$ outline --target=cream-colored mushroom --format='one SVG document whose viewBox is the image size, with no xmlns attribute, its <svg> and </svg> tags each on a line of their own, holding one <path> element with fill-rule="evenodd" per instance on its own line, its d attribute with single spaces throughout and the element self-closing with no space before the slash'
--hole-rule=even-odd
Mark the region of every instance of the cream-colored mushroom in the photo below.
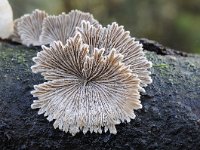
<svg viewBox="0 0 200 150">
<path fill-rule="evenodd" d="M 0 0 L 0 38 L 4 39 L 9 37 L 10 35 L 13 31 L 13 14 L 12 9 L 8 1 L 9 0 Z"/>
</svg>

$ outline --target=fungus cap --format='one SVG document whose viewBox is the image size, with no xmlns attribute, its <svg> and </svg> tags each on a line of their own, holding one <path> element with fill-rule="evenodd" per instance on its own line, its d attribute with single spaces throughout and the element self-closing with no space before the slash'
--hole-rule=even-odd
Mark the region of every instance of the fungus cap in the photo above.
<svg viewBox="0 0 200 150">
<path fill-rule="evenodd" d="M 8 1 L 9 0 L 0 0 L 0 38 L 4 39 L 7 38 L 12 34 L 13 30 L 13 14 L 12 9 Z"/>
</svg>

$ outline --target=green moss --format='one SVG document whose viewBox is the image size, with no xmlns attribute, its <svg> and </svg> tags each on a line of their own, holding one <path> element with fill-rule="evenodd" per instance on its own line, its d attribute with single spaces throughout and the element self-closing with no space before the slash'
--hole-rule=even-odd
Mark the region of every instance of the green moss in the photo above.
<svg viewBox="0 0 200 150">
<path fill-rule="evenodd" d="M 162 63 L 160 64 L 153 64 L 153 67 L 156 67 L 160 68 L 165 69 L 169 68 L 169 65 Z"/>
<path fill-rule="evenodd" d="M 24 53 L 20 53 L 16 54 L 16 59 L 18 63 L 24 64 L 26 62 L 25 55 Z"/>
<path fill-rule="evenodd" d="M 24 74 L 26 72 L 30 72 L 30 66 L 31 66 L 33 62 L 31 61 L 32 57 L 36 56 L 37 50 L 38 49 L 33 50 L 35 49 L 28 48 L 24 46 L 20 45 L 10 45 L 7 43 L 3 43 L 3 41 L 0 45 L 0 68 L 15 69 L 12 67 L 17 66 L 14 64 L 19 64 L 22 68 L 24 70 Z"/>
<path fill-rule="evenodd" d="M 0 60 L 6 60 L 12 57 L 13 53 L 13 50 L 9 48 L 10 49 L 8 49 L 5 51 L 0 51 Z"/>
</svg>

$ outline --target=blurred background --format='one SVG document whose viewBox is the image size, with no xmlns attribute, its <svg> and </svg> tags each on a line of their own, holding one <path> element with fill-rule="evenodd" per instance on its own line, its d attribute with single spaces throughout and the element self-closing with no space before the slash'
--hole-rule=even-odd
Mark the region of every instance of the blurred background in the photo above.
<svg viewBox="0 0 200 150">
<path fill-rule="evenodd" d="M 14 18 L 17 18 L 26 13 L 30 13 L 36 8 L 44 10 L 50 14 L 59 14 L 62 12 L 68 12 L 72 9 L 77 9 L 88 12 L 92 13 L 97 20 L 104 26 L 114 21 L 118 22 L 120 25 L 124 25 L 126 30 L 130 31 L 132 36 L 139 38 L 146 38 L 160 42 L 162 44 L 171 48 L 183 51 L 195 53 L 200 53 L 200 0 L 142 0 L 76 0 L 9 0 L 14 12 Z"/>
</svg>

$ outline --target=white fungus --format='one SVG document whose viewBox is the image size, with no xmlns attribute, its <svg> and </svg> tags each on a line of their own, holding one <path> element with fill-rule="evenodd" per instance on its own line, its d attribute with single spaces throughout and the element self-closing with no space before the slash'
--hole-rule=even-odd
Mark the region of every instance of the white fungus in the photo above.
<svg viewBox="0 0 200 150">
<path fill-rule="evenodd" d="M 141 86 L 144 87 L 151 83 L 152 81 L 151 77 L 150 76 L 150 71 L 147 70 L 152 66 L 145 56 L 142 46 L 138 41 L 135 41 L 135 39 L 131 37 L 129 31 L 125 31 L 123 27 L 124 26 L 120 26 L 115 22 L 110 25 L 109 24 L 106 28 L 101 26 L 96 27 L 85 21 L 82 21 L 81 26 L 82 27 L 77 27 L 77 32 L 81 35 L 83 42 L 84 43 L 89 45 L 91 49 L 91 53 L 94 48 L 100 48 L 98 49 L 104 48 L 105 50 L 104 55 L 108 54 L 113 47 L 116 51 L 116 52 L 121 54 L 124 55 L 122 62 L 129 66 L 133 73 L 138 75 L 138 77 L 141 81 Z M 143 89 L 139 89 L 143 91 L 145 90 Z"/>
<path fill-rule="evenodd" d="M 14 21 L 14 31 L 10 38 L 11 40 L 22 43 L 27 46 L 31 45 L 36 46 L 50 44 L 50 47 L 42 46 L 42 51 L 38 52 L 36 57 L 33 58 L 34 64 L 31 68 L 34 73 L 41 73 L 46 82 L 34 86 L 34 90 L 30 93 L 36 98 L 31 106 L 32 109 L 39 109 L 38 114 L 44 114 L 49 121 L 54 121 L 54 128 L 58 128 L 73 135 L 81 131 L 85 134 L 87 131 L 98 133 L 110 131 L 110 133 L 116 134 L 117 131 L 115 126 L 123 122 L 130 122 L 130 120 L 135 118 L 134 110 L 141 109 L 142 107 L 140 99 L 140 91 L 146 91 L 142 89 L 152 82 L 150 75 L 151 62 L 146 59 L 142 46 L 138 41 L 131 37 L 129 32 L 125 31 L 123 27 L 114 22 L 106 27 L 102 27 L 94 18 L 91 14 L 82 12 L 77 10 L 73 10 L 67 14 L 63 13 L 57 16 L 48 16 L 48 14 L 40 10 L 36 10 L 31 14 L 27 14 Z"/>
<path fill-rule="evenodd" d="M 36 9 L 30 14 L 26 14 L 23 16 L 19 18 L 14 21 L 14 30 L 12 34 L 9 38 L 13 41 L 24 44 L 24 45 L 28 46 L 32 45 L 34 46 L 38 46 L 48 44 L 50 44 L 55 41 L 60 41 L 64 43 L 62 44 L 65 44 L 67 39 L 74 36 L 76 27 L 80 26 L 81 25 L 81 21 L 84 20 L 89 21 L 92 25 L 97 26 L 95 27 L 100 26 L 100 25 L 97 20 L 95 20 L 92 14 L 83 12 L 78 10 L 73 10 L 67 14 L 63 13 L 57 16 L 48 16 L 48 14 L 44 11 L 43 11 Z"/>
<path fill-rule="evenodd" d="M 45 19 L 43 23 L 42 32 L 40 39 L 41 43 L 45 44 L 49 44 L 55 41 L 61 41 L 64 45 L 69 37 L 73 37 L 75 34 L 75 28 L 78 26 L 80 26 L 82 20 L 84 20 L 88 21 L 95 26 L 99 25 L 98 21 L 93 18 L 93 17 L 94 16 L 89 13 L 82 12 L 77 10 L 73 10 L 67 14 L 64 13 L 58 16 L 50 16 Z"/>
<path fill-rule="evenodd" d="M 4 39 L 9 37 L 10 35 L 11 33 L 12 35 L 13 29 L 13 14 L 12 9 L 8 1 L 9 0 L 0 0 L 0 38 Z"/>
<path fill-rule="evenodd" d="M 62 42 L 53 42 L 50 47 L 42 46 L 42 51 L 37 53 L 37 57 L 33 58 L 34 63 L 36 64 L 31 67 L 34 73 L 41 73 L 48 82 L 34 86 L 34 91 L 32 91 L 33 96 L 39 98 L 30 106 L 34 109 L 39 108 L 38 114 L 44 114 L 50 122 L 54 120 L 54 127 L 64 131 L 69 132 L 73 135 L 82 130 L 84 134 L 88 131 L 98 133 L 109 130 L 111 133 L 116 134 L 116 130 L 115 125 L 125 121 L 129 122 L 130 120 L 135 118 L 134 110 L 142 108 L 140 100 L 139 87 L 140 89 L 140 80 L 136 75 L 132 73 L 131 69 L 122 62 L 124 56 L 116 51 L 115 47 L 109 50 L 105 48 L 96 48 L 84 43 L 79 32 L 74 37 L 68 39 L 66 45 L 63 45 Z"/>
</svg>

